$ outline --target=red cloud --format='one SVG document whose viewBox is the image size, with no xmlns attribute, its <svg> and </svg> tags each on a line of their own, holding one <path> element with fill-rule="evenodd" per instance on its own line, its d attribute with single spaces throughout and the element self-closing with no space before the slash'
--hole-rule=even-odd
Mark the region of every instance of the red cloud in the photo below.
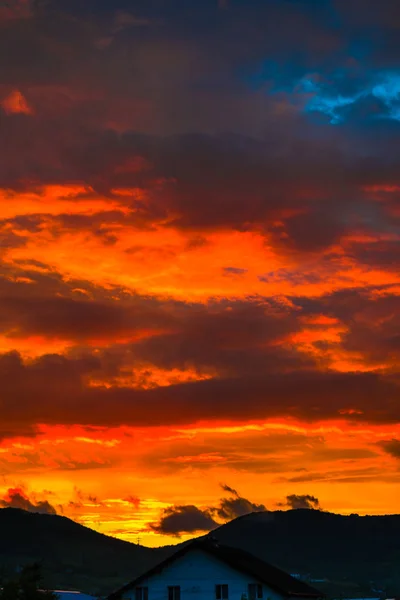
<svg viewBox="0 0 400 600">
<path fill-rule="evenodd" d="M 123 499 L 125 500 L 125 501 L 130 503 L 131 504 L 137 509 L 139 508 L 141 501 L 139 497 L 131 495 L 130 495 Z"/>
<path fill-rule="evenodd" d="M 0 506 L 3 508 L 16 508 L 35 513 L 50 514 L 57 514 L 56 509 L 46 500 L 35 500 L 34 498 L 30 499 L 26 493 L 22 488 L 10 488 L 5 496 L 0 501 Z"/>
<path fill-rule="evenodd" d="M 7 115 L 16 114 L 33 115 L 34 113 L 33 109 L 31 108 L 26 99 L 19 90 L 15 90 L 4 98 L 0 104 Z"/>
<path fill-rule="evenodd" d="M 334 28 L 325 10 L 309 11 L 306 2 L 193 2 L 179 15 L 154 1 L 129 14 L 121 2 L 85 2 L 10 0 L 1 4 L 0 67 L 0 348 L 1 442 L 5 447 L 15 435 L 35 436 L 40 425 L 131 426 L 187 425 L 201 421 L 242 423 L 273 419 L 315 422 L 334 420 L 376 425 L 399 422 L 400 287 L 398 123 L 389 116 L 395 104 L 368 100 L 338 109 L 344 120 L 339 128 L 329 123 L 329 115 L 308 113 L 309 101 L 319 83 L 323 94 L 367 93 L 398 59 L 393 27 L 399 12 L 398 1 L 387 0 L 391 11 L 378 11 L 373 0 L 356 0 L 337 10 L 344 27 Z M 194 455 L 183 450 L 176 456 L 157 457 L 162 468 L 174 470 L 209 465 L 242 469 L 248 458 L 225 453 L 218 445 Z M 114 466 L 112 454 L 67 456 L 49 446 L 38 469 L 103 470 Z M 188 531 L 212 525 L 217 512 L 202 512 L 187 499 L 179 499 L 160 526 Z M 381 29 L 361 66 L 342 51 L 353 44 L 348 31 L 363 40 L 374 22 Z M 1 504 L 51 512 L 51 505 L 15 488 Z M 216 510 L 225 519 L 257 506 L 226 487 L 230 495 Z M 378 445 L 389 465 L 399 451 L 393 430 Z M 125 509 L 137 515 L 143 508 L 136 497 L 127 495 Z M 263 455 L 254 462 L 261 473 L 268 461 Z M 291 475 L 305 481 L 313 472 Z M 292 502 L 308 501 L 300 494 Z M 96 504 L 95 494 L 84 500 Z"/>
</svg>

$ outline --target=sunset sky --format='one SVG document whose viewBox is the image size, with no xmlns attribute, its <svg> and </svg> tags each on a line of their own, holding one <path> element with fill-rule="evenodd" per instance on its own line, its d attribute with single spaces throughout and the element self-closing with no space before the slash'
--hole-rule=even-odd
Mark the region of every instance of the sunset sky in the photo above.
<svg viewBox="0 0 400 600">
<path fill-rule="evenodd" d="M 0 4 L 0 505 L 61 514 L 104 533 L 152 546 L 178 542 L 249 511 L 307 506 L 340 513 L 379 514 L 400 512 L 400 1 L 392 0 L 9 0 Z"/>
</svg>

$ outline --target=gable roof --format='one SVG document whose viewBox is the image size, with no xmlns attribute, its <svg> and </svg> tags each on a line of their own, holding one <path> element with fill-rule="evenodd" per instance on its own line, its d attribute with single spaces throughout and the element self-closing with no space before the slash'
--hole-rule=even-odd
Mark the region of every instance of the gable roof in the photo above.
<svg viewBox="0 0 400 600">
<path fill-rule="evenodd" d="M 188 552 L 195 549 L 201 550 L 211 555 L 239 571 L 248 575 L 262 583 L 267 585 L 279 593 L 285 596 L 304 598 L 324 598 L 324 593 L 295 578 L 280 569 L 241 549 L 220 545 L 215 540 L 206 537 L 184 545 L 176 552 L 151 569 L 141 575 L 109 596 L 107 600 L 120 600 L 123 593 L 137 586 L 144 580 L 160 572 Z"/>
</svg>

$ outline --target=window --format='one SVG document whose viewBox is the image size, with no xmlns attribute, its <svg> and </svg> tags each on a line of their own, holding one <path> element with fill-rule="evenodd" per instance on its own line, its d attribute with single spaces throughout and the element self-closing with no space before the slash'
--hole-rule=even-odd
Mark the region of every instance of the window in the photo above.
<svg viewBox="0 0 400 600">
<path fill-rule="evenodd" d="M 217 584 L 215 588 L 215 594 L 216 600 L 228 600 L 228 585 L 226 584 Z"/>
<path fill-rule="evenodd" d="M 260 584 L 252 583 L 248 585 L 248 596 L 249 600 L 255 600 L 263 598 L 263 594 L 262 585 Z"/>
<path fill-rule="evenodd" d="M 181 590 L 180 586 L 169 586 L 168 589 L 168 600 L 180 600 L 181 594 Z"/>
<path fill-rule="evenodd" d="M 148 587 L 136 587 L 135 592 L 135 600 L 148 600 Z"/>
</svg>

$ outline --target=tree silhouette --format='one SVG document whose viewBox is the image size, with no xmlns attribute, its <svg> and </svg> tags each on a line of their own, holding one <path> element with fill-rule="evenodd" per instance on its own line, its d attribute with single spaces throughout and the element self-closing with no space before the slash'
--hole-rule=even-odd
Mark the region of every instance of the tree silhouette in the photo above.
<svg viewBox="0 0 400 600">
<path fill-rule="evenodd" d="M 38 562 L 23 568 L 17 577 L 8 579 L 8 580 L 2 582 L 2 586 L 0 592 L 0 600 L 58 600 L 58 595 L 51 591 L 40 589 L 40 583 L 42 579 L 41 568 Z"/>
</svg>

